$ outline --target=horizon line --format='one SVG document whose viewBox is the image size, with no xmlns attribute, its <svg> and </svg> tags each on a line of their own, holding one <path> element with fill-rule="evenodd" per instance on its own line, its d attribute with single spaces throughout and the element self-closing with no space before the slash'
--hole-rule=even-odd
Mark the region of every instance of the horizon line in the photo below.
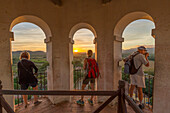
<svg viewBox="0 0 170 113">
<path fill-rule="evenodd" d="M 11 52 L 24 51 L 38 52 L 37 51 L 45 52 L 47 51 L 39 50 L 16 50 Z M 137 48 L 132 47 L 134 48 L 123 49 L 121 50 L 126 50 L 135 49 Z M 72 52 L 75 53 L 87 53 L 85 52 Z M 156 48 L 154 47 L 147 47 L 150 48 Z"/>
</svg>

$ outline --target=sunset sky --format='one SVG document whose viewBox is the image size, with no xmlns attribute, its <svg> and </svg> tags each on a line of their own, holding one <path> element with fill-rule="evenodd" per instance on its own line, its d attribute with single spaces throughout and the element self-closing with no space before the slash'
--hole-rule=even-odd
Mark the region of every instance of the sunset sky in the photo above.
<svg viewBox="0 0 170 113">
<path fill-rule="evenodd" d="M 13 27 L 14 37 L 15 41 L 12 42 L 12 50 L 15 51 L 22 50 L 41 51 L 46 51 L 46 44 L 44 43 L 45 35 L 41 29 L 37 26 L 33 24 L 29 23 L 20 23 Z M 123 49 L 127 49 L 134 48 L 140 45 L 144 45 L 147 47 L 153 47 L 154 45 L 154 39 L 151 35 L 151 30 L 154 29 L 154 23 L 148 20 L 138 20 L 129 24 L 124 31 L 123 36 L 125 38 L 125 42 L 123 44 Z M 94 52 L 94 47 L 95 45 L 93 43 L 94 36 L 92 32 L 90 30 L 86 29 L 80 29 L 74 34 L 74 38 L 75 44 L 73 45 L 74 49 L 73 48 L 74 52 L 85 52 L 89 49 L 92 49 Z"/>
</svg>

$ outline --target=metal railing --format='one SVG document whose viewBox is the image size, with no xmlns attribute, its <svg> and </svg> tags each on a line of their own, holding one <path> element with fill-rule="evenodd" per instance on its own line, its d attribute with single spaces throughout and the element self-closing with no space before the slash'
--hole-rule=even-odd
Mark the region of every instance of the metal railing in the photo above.
<svg viewBox="0 0 170 113">
<path fill-rule="evenodd" d="M 74 69 L 73 73 L 74 77 L 74 89 L 79 90 L 81 89 L 84 76 L 84 70 L 80 69 Z"/>
<path fill-rule="evenodd" d="M 81 90 L 82 88 L 83 79 L 85 78 L 85 73 L 84 69 L 74 69 L 73 73 L 74 77 L 74 89 L 77 90 Z M 90 82 L 86 87 L 85 89 L 91 89 L 90 84 Z M 95 82 L 94 85 L 96 85 Z"/>
<path fill-rule="evenodd" d="M 47 73 L 45 72 L 43 73 L 38 73 L 38 75 L 35 75 L 38 80 L 38 89 L 41 90 L 47 90 Z M 23 100 L 22 95 L 15 95 L 15 105 L 16 107 L 20 105 L 21 104 L 23 104 Z M 20 90 L 21 89 L 19 83 L 18 77 L 16 76 L 15 75 L 14 85 L 17 85 L 13 88 L 16 90 Z M 32 95 L 28 95 L 28 102 L 31 98 L 32 100 Z M 32 90 L 32 88 L 29 89 Z"/>
<path fill-rule="evenodd" d="M 121 80 L 119 82 L 119 89 L 116 91 L 34 91 L 16 90 L 2 90 L 2 83 L 0 80 L 0 113 L 2 113 L 2 108 L 3 108 L 9 113 L 14 113 L 13 109 L 10 106 L 6 101 L 3 96 L 6 95 L 49 95 L 64 96 L 73 95 L 77 96 L 82 95 L 87 95 L 104 96 L 109 96 L 111 97 L 107 100 L 100 106 L 94 111 L 92 112 L 94 113 L 98 113 L 104 109 L 115 97 L 118 97 L 118 113 L 127 113 L 127 109 L 125 101 L 126 100 L 136 113 L 143 113 L 143 111 L 137 106 L 135 102 L 132 101 L 130 97 L 126 94 L 125 93 L 125 82 Z"/>
<path fill-rule="evenodd" d="M 151 109 L 153 109 L 153 90 L 154 80 L 154 76 L 153 75 L 149 75 L 145 74 L 145 80 L 146 88 L 143 88 L 143 102 L 145 105 L 146 106 L 150 108 Z M 130 83 L 130 78 L 127 74 L 126 77 L 127 75 L 126 79 L 124 79 L 128 84 L 128 88 L 127 91 L 126 89 L 127 93 L 129 93 Z M 139 101 L 138 96 L 137 86 L 134 91 L 135 97 L 134 95 L 134 99 L 136 102 Z"/>
</svg>

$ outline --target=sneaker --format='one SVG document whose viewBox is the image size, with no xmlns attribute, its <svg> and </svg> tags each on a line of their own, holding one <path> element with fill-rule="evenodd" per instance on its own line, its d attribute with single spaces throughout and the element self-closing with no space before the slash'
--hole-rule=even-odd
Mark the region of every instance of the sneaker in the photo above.
<svg viewBox="0 0 170 113">
<path fill-rule="evenodd" d="M 92 105 L 93 105 L 93 100 L 89 99 L 88 100 L 89 104 Z"/>
<path fill-rule="evenodd" d="M 28 102 L 27 103 L 25 106 L 25 108 L 29 107 L 27 106 L 31 104 Z"/>
<path fill-rule="evenodd" d="M 35 104 L 33 105 L 38 105 L 43 101 L 37 101 L 33 103 Z"/>
<path fill-rule="evenodd" d="M 25 108 L 29 107 L 27 106 L 29 105 L 25 105 Z"/>
<path fill-rule="evenodd" d="M 140 104 L 138 105 L 140 109 L 144 109 L 145 105 L 144 107 L 144 104 Z"/>
<path fill-rule="evenodd" d="M 77 104 L 84 106 L 84 101 L 80 100 L 79 101 L 78 99 Z"/>
</svg>

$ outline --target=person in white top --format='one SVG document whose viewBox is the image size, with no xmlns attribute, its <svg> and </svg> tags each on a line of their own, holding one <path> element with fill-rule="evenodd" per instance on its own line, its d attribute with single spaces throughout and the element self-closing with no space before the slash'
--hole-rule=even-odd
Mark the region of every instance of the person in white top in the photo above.
<svg viewBox="0 0 170 113">
<path fill-rule="evenodd" d="M 148 61 L 149 54 L 144 46 L 140 46 L 139 48 L 138 46 L 138 51 L 134 53 L 138 53 L 134 58 L 134 65 L 136 69 L 138 69 L 137 73 L 136 73 L 132 75 L 130 75 L 131 87 L 130 85 L 129 94 L 132 99 L 134 89 L 136 85 L 138 88 L 138 95 L 140 102 L 139 106 L 142 110 L 144 107 L 144 105 L 142 103 L 143 97 L 143 93 L 142 89 L 145 88 L 145 78 L 143 69 L 142 65 L 146 65 L 144 66 L 149 67 L 149 59 Z"/>
</svg>

